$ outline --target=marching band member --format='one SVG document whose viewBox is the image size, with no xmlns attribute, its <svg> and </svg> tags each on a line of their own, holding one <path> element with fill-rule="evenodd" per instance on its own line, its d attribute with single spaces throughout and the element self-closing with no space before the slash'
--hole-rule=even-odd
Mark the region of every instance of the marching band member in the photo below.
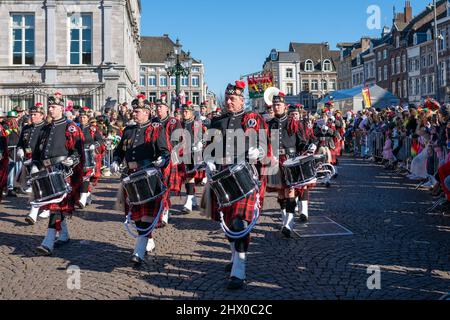
<svg viewBox="0 0 450 320">
<path fill-rule="evenodd" d="M 80 199 L 77 204 L 83 209 L 92 202 L 91 195 L 91 182 L 95 187 L 101 176 L 102 158 L 105 151 L 105 142 L 102 134 L 98 127 L 90 123 L 90 116 L 89 118 L 90 109 L 84 106 L 80 111 L 79 117 L 80 125 L 83 134 L 85 151 L 91 153 L 95 162 L 95 167 L 91 168 L 84 168 L 84 175 Z M 87 160 L 85 157 L 86 164 L 87 166 Z"/>
<path fill-rule="evenodd" d="M 238 162 L 242 155 L 238 154 L 237 150 L 242 149 L 246 161 L 255 162 L 267 155 L 268 150 L 263 150 L 249 143 L 250 138 L 246 138 L 245 145 L 237 146 L 237 139 L 233 133 L 240 129 L 248 135 L 255 133 L 259 136 L 262 131 L 267 142 L 267 125 L 261 116 L 253 112 L 244 112 L 244 97 L 245 81 L 236 81 L 235 85 L 229 84 L 225 93 L 227 113 L 213 119 L 210 127 L 219 133 L 220 138 L 213 137 L 211 142 L 223 151 L 224 159 L 205 158 L 209 175 Z M 205 193 L 202 203 L 206 210 L 212 213 L 212 220 L 221 221 L 220 209 L 224 217 L 224 222 L 228 229 L 238 233 L 246 230 L 253 220 L 256 209 L 261 209 L 262 205 L 258 208 L 258 198 L 264 196 L 265 190 L 265 178 L 260 174 L 261 185 L 259 192 L 255 191 L 247 197 L 225 208 L 219 208 L 215 193 Z M 226 271 L 231 271 L 230 278 L 227 288 L 233 290 L 242 288 L 246 279 L 246 261 L 250 240 L 250 234 L 246 233 L 242 238 L 233 239 L 227 236 L 231 246 L 231 264 L 226 266 Z M 219 158 L 217 154 L 211 157 Z M 212 200 L 206 205 L 207 200 Z"/>
<path fill-rule="evenodd" d="M 278 188 L 278 200 L 281 208 L 282 220 L 283 220 L 282 233 L 286 238 L 290 238 L 294 225 L 294 216 L 297 205 L 296 196 L 296 189 L 287 187 L 282 168 L 285 161 L 298 155 L 304 152 L 307 141 L 305 139 L 303 126 L 299 119 L 300 111 L 298 107 L 292 106 L 291 113 L 288 117 L 284 93 L 280 92 L 279 95 L 274 96 L 272 102 L 275 116 L 268 124 L 270 134 L 278 132 L 278 150 L 274 149 L 275 155 L 279 155 L 279 168 L 278 173 L 282 179 L 278 180 L 282 183 Z M 301 221 L 307 221 L 307 208 L 302 211 L 301 217 Z M 305 192 L 302 189 L 302 197 Z M 273 148 L 273 141 L 271 139 Z"/>
<path fill-rule="evenodd" d="M 18 180 L 23 181 L 20 185 L 26 184 L 26 179 L 28 174 L 25 169 L 26 167 L 30 168 L 29 172 L 32 173 L 37 172 L 37 167 L 32 163 L 33 155 L 36 155 L 36 151 L 38 139 L 45 124 L 45 111 L 42 103 L 36 103 L 36 105 L 29 110 L 32 124 L 25 126 L 22 130 L 19 140 L 17 154 L 18 158 L 25 163 L 29 163 L 29 165 L 24 164 L 23 169 Z M 39 211 L 42 211 L 39 217 L 44 218 L 48 218 L 51 213 L 47 210 L 43 211 L 38 207 L 33 207 L 32 205 L 29 215 L 24 219 L 28 224 L 33 225 L 36 223 L 38 217 Z"/>
<path fill-rule="evenodd" d="M 3 191 L 6 187 L 7 183 L 8 171 L 9 159 L 9 155 L 7 142 L 7 138 L 6 132 L 2 125 L 0 123 L 0 203 L 3 195 Z"/>
<path fill-rule="evenodd" d="M 204 126 L 208 129 L 211 124 L 211 120 L 208 117 L 208 104 L 207 106 L 208 101 L 205 101 L 201 103 L 200 108 L 200 118 Z"/>
<path fill-rule="evenodd" d="M 40 254 L 45 255 L 51 255 L 55 246 L 59 246 L 69 242 L 69 234 L 66 220 L 66 216 L 72 214 L 75 209 L 74 207 L 79 198 L 83 173 L 84 157 L 84 152 L 83 135 L 80 128 L 74 123 L 69 121 L 63 116 L 64 108 L 64 101 L 59 93 L 53 97 L 49 97 L 48 102 L 48 112 L 51 122 L 45 125 L 40 134 L 37 144 L 36 155 L 33 154 L 33 159 L 38 159 L 40 168 L 50 168 L 60 164 L 67 168 L 72 169 L 73 173 L 69 178 L 72 191 L 60 202 L 47 205 L 42 208 L 45 210 L 50 210 L 50 215 L 47 233 L 41 245 L 37 249 Z M 57 230 L 59 232 L 59 236 L 55 243 Z"/>
<path fill-rule="evenodd" d="M 177 130 L 181 130 L 182 128 L 181 122 L 176 118 L 169 115 L 169 106 L 165 100 L 157 100 L 156 105 L 156 111 L 157 117 L 153 119 L 153 122 L 158 122 L 164 127 L 166 135 L 167 144 L 172 153 L 170 164 L 170 174 L 169 185 L 170 191 L 178 195 L 181 191 L 182 179 L 180 173 L 180 166 L 178 156 L 178 146 L 180 142 L 179 138 L 177 142 L 174 132 Z M 168 225 L 170 205 L 170 199 L 168 200 L 168 207 L 164 211 L 162 221 L 162 226 Z M 152 249 L 153 243 L 151 238 L 149 241 L 149 246 L 147 251 L 153 251 Z"/>
<path fill-rule="evenodd" d="M 198 207 L 198 205 L 195 193 L 195 181 L 198 176 L 199 178 L 199 171 L 198 169 L 199 165 L 197 157 L 203 150 L 203 136 L 206 132 L 206 128 L 200 120 L 195 120 L 194 113 L 194 107 L 191 101 L 189 101 L 182 107 L 183 113 L 183 120 L 182 125 L 186 132 L 190 137 L 187 141 L 188 145 L 184 144 L 183 153 L 183 158 L 189 162 L 184 164 L 185 189 L 186 187 L 187 198 L 182 211 L 185 214 L 191 214 L 194 207 Z"/>
<path fill-rule="evenodd" d="M 118 173 L 120 164 L 125 160 L 127 167 L 127 173 L 131 174 L 149 166 L 153 166 L 162 170 L 165 178 L 164 182 L 167 186 L 169 173 L 170 152 L 167 142 L 166 134 L 162 125 L 158 122 L 154 123 L 151 122 L 151 109 L 149 101 L 145 100 L 145 96 L 140 95 L 132 103 L 136 125 L 127 126 L 120 142 L 114 153 L 114 161 L 111 167 L 112 173 Z M 134 251 L 130 261 L 137 266 L 143 263 L 147 251 L 148 239 L 153 237 L 150 229 L 162 206 L 166 207 L 168 205 L 160 202 L 167 202 L 169 191 L 168 189 L 163 196 L 153 201 L 148 202 L 141 205 L 125 206 L 125 215 L 131 214 L 131 218 L 140 230 L 150 230 L 150 232 L 138 231 L 139 235 L 137 238 Z"/>
</svg>

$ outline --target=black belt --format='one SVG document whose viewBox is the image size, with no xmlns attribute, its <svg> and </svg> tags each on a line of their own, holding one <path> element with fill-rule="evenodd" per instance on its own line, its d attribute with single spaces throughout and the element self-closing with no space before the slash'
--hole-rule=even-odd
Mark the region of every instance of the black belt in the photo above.
<svg viewBox="0 0 450 320">
<path fill-rule="evenodd" d="M 57 157 L 43 160 L 41 161 L 44 166 L 47 167 L 49 167 L 58 164 L 67 159 L 67 156 L 60 156 L 62 157 Z"/>
</svg>

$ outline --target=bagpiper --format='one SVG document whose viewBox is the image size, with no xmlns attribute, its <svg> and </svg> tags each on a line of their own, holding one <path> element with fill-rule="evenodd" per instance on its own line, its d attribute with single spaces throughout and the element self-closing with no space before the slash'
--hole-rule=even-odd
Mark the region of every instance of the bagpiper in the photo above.
<svg viewBox="0 0 450 320">
<path fill-rule="evenodd" d="M 80 199 L 77 204 L 83 209 L 88 205 L 92 203 L 91 184 L 95 187 L 101 176 L 102 159 L 105 151 L 105 142 L 102 133 L 96 125 L 91 124 L 90 119 L 90 109 L 87 107 L 83 107 L 80 111 L 79 116 L 80 126 L 84 139 L 84 146 L 85 164 L 83 181 Z"/>
<path fill-rule="evenodd" d="M 118 146 L 115 150 L 113 158 L 115 160 L 111 166 L 111 172 L 115 173 L 119 172 L 120 165 L 125 161 L 126 167 L 124 174 L 124 178 L 128 177 L 134 173 L 138 173 L 147 168 L 156 168 L 161 171 L 161 175 L 165 177 L 162 182 L 167 186 L 169 173 L 170 153 L 164 128 L 160 123 L 152 123 L 150 102 L 146 100 L 144 95 L 139 95 L 132 103 L 136 125 L 127 126 L 124 131 L 123 136 Z M 167 190 L 163 195 L 156 199 L 137 205 L 130 205 L 126 200 L 124 207 L 128 222 L 134 221 L 138 232 L 135 245 L 134 252 L 130 260 L 135 266 L 142 265 L 147 251 L 148 240 L 152 238 L 152 232 L 161 222 L 162 212 L 167 206 L 168 197 L 169 191 Z M 119 196 L 120 200 L 125 200 L 130 196 L 126 193 Z"/>
<path fill-rule="evenodd" d="M 84 159 L 84 150 L 83 135 L 80 128 L 73 122 L 68 120 L 63 116 L 64 108 L 64 101 L 60 93 L 48 98 L 48 114 L 51 121 L 43 127 L 37 143 L 36 155 L 33 154 L 33 159 L 37 159 L 37 164 L 39 169 L 49 172 L 69 172 L 72 174 L 66 179 L 70 185 L 71 191 L 64 195 L 58 202 L 50 203 L 42 207 L 43 210 L 50 210 L 50 214 L 48 227 L 46 235 L 41 245 L 37 249 L 40 254 L 45 255 L 52 255 L 55 246 L 60 246 L 68 243 L 70 239 L 68 229 L 66 217 L 73 214 L 75 207 L 75 203 L 79 200 L 82 182 Z M 59 236 L 56 241 L 57 232 L 59 232 Z"/>
</svg>

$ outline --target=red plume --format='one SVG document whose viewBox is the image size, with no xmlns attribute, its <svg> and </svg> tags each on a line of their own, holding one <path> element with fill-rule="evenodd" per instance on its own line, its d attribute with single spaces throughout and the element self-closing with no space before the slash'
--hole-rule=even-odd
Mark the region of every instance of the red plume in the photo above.
<svg viewBox="0 0 450 320">
<path fill-rule="evenodd" d="M 246 85 L 244 81 L 236 81 L 235 84 L 237 88 L 241 89 L 245 89 Z"/>
<path fill-rule="evenodd" d="M 137 97 L 137 99 L 144 99 L 145 101 L 145 97 L 146 98 L 144 94 L 139 94 Z"/>
</svg>

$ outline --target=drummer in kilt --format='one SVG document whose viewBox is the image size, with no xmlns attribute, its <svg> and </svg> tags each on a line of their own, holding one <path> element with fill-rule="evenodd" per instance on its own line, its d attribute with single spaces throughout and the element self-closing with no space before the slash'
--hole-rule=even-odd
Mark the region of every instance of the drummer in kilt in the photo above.
<svg viewBox="0 0 450 320">
<path fill-rule="evenodd" d="M 286 185 L 286 180 L 284 176 L 283 165 L 288 159 L 293 158 L 303 153 L 307 145 L 303 124 L 299 118 L 300 111 L 299 106 L 291 106 L 290 111 L 293 115 L 289 116 L 287 112 L 287 107 L 285 103 L 285 94 L 280 91 L 279 95 L 274 96 L 272 101 L 275 117 L 268 122 L 270 136 L 275 159 L 277 159 L 279 167 L 273 178 L 274 183 L 270 183 L 269 189 L 278 191 L 278 201 L 280 205 L 283 224 L 282 227 L 282 234 L 289 239 L 294 226 L 294 216 L 297 205 L 296 196 L 296 189 L 290 187 Z M 307 222 L 307 216 L 303 212 L 300 217 L 302 222 Z M 301 198 L 305 193 L 304 188 L 300 188 Z"/>
<path fill-rule="evenodd" d="M 151 109 L 149 101 L 145 99 L 145 95 L 139 95 L 132 103 L 136 125 L 127 126 L 120 142 L 114 153 L 114 161 L 111 167 L 111 173 L 118 173 L 120 164 L 125 160 L 127 168 L 127 174 L 130 175 L 151 166 L 161 169 L 163 177 L 165 177 L 164 183 L 167 185 L 170 172 L 170 153 L 164 128 L 160 123 L 151 121 Z M 139 235 L 136 241 L 134 252 L 131 258 L 131 262 L 137 266 L 143 263 L 147 251 L 148 239 L 153 237 L 150 229 L 161 208 L 166 208 L 169 194 L 169 189 L 164 194 L 164 195 L 152 201 L 139 205 L 130 206 L 125 202 L 125 215 L 131 214 L 131 218 L 135 223 L 137 228 L 148 231 L 138 231 Z M 120 197 L 126 197 L 123 193 Z"/>
<path fill-rule="evenodd" d="M 156 100 L 156 117 L 151 121 L 154 123 L 160 123 L 163 127 L 165 131 L 167 144 L 172 154 L 169 166 L 170 175 L 168 184 L 170 191 L 177 195 L 181 193 L 182 179 L 180 171 L 180 166 L 178 154 L 178 148 L 177 148 L 181 140 L 177 138 L 176 131 L 178 130 L 182 130 L 181 122 L 176 118 L 169 115 L 169 107 L 165 99 Z M 163 227 L 168 224 L 170 205 L 170 198 L 169 196 L 166 210 L 164 210 L 161 227 Z M 153 240 L 149 240 L 149 246 L 153 245 Z"/>
<path fill-rule="evenodd" d="M 258 113 L 244 111 L 244 97 L 245 81 L 236 81 L 235 85 L 229 84 L 226 90 L 225 99 L 228 112 L 213 119 L 208 134 L 213 136 L 207 138 L 207 142 L 212 140 L 205 150 L 205 160 L 208 172 L 210 176 L 225 169 L 231 165 L 239 163 L 242 157 L 248 162 L 254 163 L 259 170 L 260 188 L 245 198 L 232 204 L 230 207 L 220 208 L 216 195 L 207 187 L 202 202 L 202 207 L 206 209 L 206 212 L 211 214 L 213 220 L 220 221 L 220 210 L 223 214 L 225 224 L 231 231 L 239 233 L 245 231 L 254 218 L 255 211 L 261 210 L 265 191 L 265 178 L 262 172 L 260 159 L 264 158 L 268 153 L 269 145 L 259 146 L 250 143 L 249 135 L 267 141 L 267 125 L 262 117 Z M 227 236 L 231 246 L 231 263 L 227 265 L 225 270 L 231 273 L 227 289 L 234 290 L 242 288 L 246 279 L 246 259 L 250 241 L 250 233 L 243 237 L 234 239 Z M 245 141 L 235 138 L 238 131 L 246 136 Z M 208 156 L 209 149 L 213 144 L 215 152 Z"/>
<path fill-rule="evenodd" d="M 103 135 L 97 126 L 90 124 L 90 115 L 89 117 L 90 109 L 87 107 L 83 107 L 80 111 L 79 117 L 80 125 L 83 134 L 85 151 L 91 153 L 95 162 L 95 167 L 91 168 L 84 168 L 84 175 L 80 199 L 78 202 L 79 208 L 84 208 L 92 202 L 91 195 L 91 184 L 96 186 L 101 176 L 102 158 L 105 151 L 106 150 Z M 85 165 L 87 165 L 87 158 L 86 161 Z"/>
<path fill-rule="evenodd" d="M 196 180 L 203 181 L 205 173 L 204 170 L 199 170 L 200 162 L 197 155 L 201 155 L 203 148 L 203 136 L 206 132 L 207 128 L 203 124 L 201 120 L 196 120 L 194 116 L 194 107 L 191 101 L 187 101 L 187 103 L 182 106 L 183 118 L 182 125 L 186 135 L 189 135 L 189 139 L 186 139 L 186 143 L 183 144 L 182 156 L 185 162 L 183 164 L 183 175 L 187 197 L 182 212 L 184 214 L 191 214 L 194 207 L 195 209 L 198 205 L 195 193 L 195 188 Z"/>
<path fill-rule="evenodd" d="M 53 97 L 48 97 L 48 113 L 52 122 L 45 125 L 41 132 L 37 143 L 36 154 L 33 154 L 33 159 L 38 159 L 38 165 L 39 169 L 58 167 L 73 171 L 73 173 L 68 179 L 72 190 L 61 202 L 49 204 L 41 208 L 44 210 L 50 210 L 50 214 L 48 228 L 46 235 L 41 245 L 36 250 L 43 255 L 52 255 L 54 247 L 63 245 L 68 243 L 70 239 L 66 219 L 66 217 L 74 212 L 76 202 L 79 200 L 83 174 L 84 156 L 84 148 L 83 135 L 80 128 L 74 123 L 68 120 L 63 116 L 64 108 L 64 100 L 59 92 Z M 59 232 L 59 236 L 55 243 L 57 232 Z"/>
<path fill-rule="evenodd" d="M 8 171 L 9 159 L 9 155 L 7 143 L 7 137 L 5 129 L 3 128 L 1 124 L 0 125 L 0 203 L 2 199 L 3 192 L 7 184 Z"/>
<path fill-rule="evenodd" d="M 37 172 L 37 167 L 32 162 L 33 153 L 35 156 L 36 154 L 37 143 L 42 130 L 45 126 L 45 111 L 42 103 L 36 103 L 35 107 L 30 108 L 29 111 L 32 123 L 24 127 L 19 138 L 17 154 L 18 158 L 24 162 L 21 173 L 18 178 L 20 185 L 24 186 L 28 177 L 28 174 Z M 33 225 L 36 223 L 38 217 L 39 211 L 41 211 L 40 218 L 48 218 L 50 213 L 49 210 L 43 211 L 38 207 L 33 207 L 32 205 L 29 215 L 24 219 L 28 224 Z"/>
</svg>

